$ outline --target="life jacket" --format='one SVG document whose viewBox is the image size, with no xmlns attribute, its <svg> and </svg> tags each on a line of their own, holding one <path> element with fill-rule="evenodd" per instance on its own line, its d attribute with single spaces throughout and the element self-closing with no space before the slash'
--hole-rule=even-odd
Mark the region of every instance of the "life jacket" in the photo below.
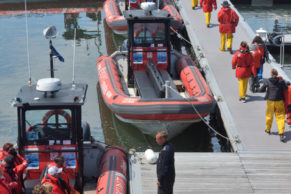
<svg viewBox="0 0 291 194">
<path fill-rule="evenodd" d="M 61 175 L 62 179 L 71 187 L 69 180 L 69 178 L 66 171 L 66 168 L 60 166 L 54 162 L 51 162 L 49 163 L 44 167 L 40 177 L 40 180 L 42 180 L 44 176 L 45 177 L 48 173 L 48 169 L 51 167 L 56 166 L 57 168 L 61 168 L 63 169 Z M 72 191 L 72 188 L 71 189 Z"/>
<path fill-rule="evenodd" d="M 60 177 L 57 178 L 52 176 L 48 174 L 42 179 L 41 184 L 47 183 L 52 185 L 53 189 L 53 193 L 56 194 L 71 194 L 72 192 L 70 186 Z"/>
<path fill-rule="evenodd" d="M 252 70 L 251 65 L 252 67 L 252 61 L 253 59 L 251 54 L 246 52 L 245 49 L 246 48 L 240 47 L 240 50 L 236 52 L 232 60 L 232 68 L 235 69 L 236 69 L 236 77 L 239 78 L 247 78 L 251 77 Z"/>
<path fill-rule="evenodd" d="M 4 180 L 0 178 L 0 194 L 12 194 L 12 192 L 8 185 L 4 182 Z"/>
<path fill-rule="evenodd" d="M 26 161 L 23 157 L 18 154 L 14 155 L 7 153 L 9 152 L 3 151 L 0 154 L 0 161 L 5 160 L 3 159 L 7 156 L 9 156 L 13 157 L 14 161 L 14 165 L 15 167 L 22 164 L 25 160 Z M 19 176 L 20 180 L 19 180 L 21 185 L 23 188 L 24 190 L 25 188 L 23 174 L 23 172 L 21 172 Z"/>
<path fill-rule="evenodd" d="M 238 24 L 239 20 L 239 18 L 235 11 L 228 7 L 222 7 L 218 14 L 218 20 L 220 24 L 219 25 L 219 32 L 222 33 L 227 33 L 232 34 L 230 33 L 235 33 L 235 28 Z"/>
<path fill-rule="evenodd" d="M 3 159 L 7 156 L 12 156 L 14 159 L 14 165 L 16 166 L 22 164 L 25 160 L 23 157 L 18 154 L 15 156 L 11 154 L 7 153 L 9 152 L 3 151 L 0 153 L 0 160 L 5 160 Z"/>
</svg>

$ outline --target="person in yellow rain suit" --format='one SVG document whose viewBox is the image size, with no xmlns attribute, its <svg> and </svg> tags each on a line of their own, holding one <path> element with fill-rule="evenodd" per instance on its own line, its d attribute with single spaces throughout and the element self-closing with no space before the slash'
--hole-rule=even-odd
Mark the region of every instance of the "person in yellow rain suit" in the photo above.
<svg viewBox="0 0 291 194">
<path fill-rule="evenodd" d="M 269 134 L 270 135 L 271 128 L 273 120 L 273 115 L 275 114 L 279 132 L 278 133 L 280 136 L 280 141 L 284 142 L 285 138 L 284 132 L 285 128 L 285 117 L 284 96 L 284 90 L 288 89 L 287 85 L 283 79 L 279 78 L 278 77 L 278 73 L 276 69 L 272 69 L 271 74 L 271 78 L 267 79 L 263 85 L 260 89 L 260 91 L 264 91 L 267 90 L 266 93 L 267 106 L 266 111 L 266 128 L 265 132 Z"/>
<path fill-rule="evenodd" d="M 232 53 L 233 55 L 232 46 L 233 33 L 235 33 L 235 29 L 238 24 L 239 20 L 239 18 L 235 11 L 230 8 L 230 4 L 226 1 L 224 1 L 222 5 L 222 7 L 218 14 L 219 28 L 220 35 L 221 39 L 221 46 L 220 50 L 223 51 L 225 51 L 225 41 L 227 37 L 227 48 L 231 55 Z"/>
<path fill-rule="evenodd" d="M 198 5 L 198 0 L 191 0 L 192 4 L 192 9 L 194 10 Z"/>
<path fill-rule="evenodd" d="M 203 11 L 205 15 L 206 19 L 206 24 L 208 28 L 210 27 L 210 23 L 211 13 L 214 7 L 215 11 L 217 8 L 216 0 L 200 0 L 200 6 L 203 7 Z"/>
</svg>

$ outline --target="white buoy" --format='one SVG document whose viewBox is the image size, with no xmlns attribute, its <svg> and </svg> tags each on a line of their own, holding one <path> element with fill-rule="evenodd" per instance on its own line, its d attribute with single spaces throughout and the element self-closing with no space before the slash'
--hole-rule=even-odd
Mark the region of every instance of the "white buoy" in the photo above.
<svg viewBox="0 0 291 194">
<path fill-rule="evenodd" d="M 152 164 L 156 163 L 157 159 L 157 157 L 155 153 L 154 153 L 152 149 L 147 149 L 144 154 L 144 156 L 147 162 L 151 164 Z"/>
</svg>

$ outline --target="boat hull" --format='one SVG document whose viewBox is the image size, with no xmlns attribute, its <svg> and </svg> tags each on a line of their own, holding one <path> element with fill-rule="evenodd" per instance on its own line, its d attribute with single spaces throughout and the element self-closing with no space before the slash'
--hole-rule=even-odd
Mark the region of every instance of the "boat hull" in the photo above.
<svg viewBox="0 0 291 194">
<path fill-rule="evenodd" d="M 181 133 L 192 124 L 201 121 L 200 119 L 187 121 L 153 121 L 151 120 L 147 121 L 143 120 L 125 119 L 117 115 L 116 116 L 120 121 L 132 124 L 134 126 L 139 129 L 142 133 L 154 137 L 156 136 L 157 132 L 161 131 L 165 131 L 168 132 L 168 138 L 171 139 L 175 137 Z"/>
</svg>

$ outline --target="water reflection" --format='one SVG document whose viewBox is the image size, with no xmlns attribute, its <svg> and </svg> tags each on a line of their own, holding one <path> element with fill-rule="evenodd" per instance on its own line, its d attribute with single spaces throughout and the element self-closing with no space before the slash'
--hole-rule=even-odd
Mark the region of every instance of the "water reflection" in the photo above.
<svg viewBox="0 0 291 194">
<path fill-rule="evenodd" d="M 103 23 L 104 15 L 97 11 L 102 4 L 97 4 L 91 1 L 91 5 L 86 8 L 81 7 L 87 4 L 85 0 L 80 8 L 69 8 L 31 9 L 28 4 L 29 12 L 28 17 L 30 57 L 31 71 L 34 85 L 38 79 L 49 76 L 49 58 L 48 41 L 42 36 L 42 31 L 46 26 L 53 25 L 57 27 L 59 34 L 53 41 L 54 46 L 65 59 L 65 62 L 61 64 L 55 60 L 55 76 L 62 79 L 63 83 L 72 82 L 73 36 L 74 27 L 77 27 L 77 41 L 75 66 L 76 74 L 75 76 L 76 82 L 83 82 L 88 83 L 87 101 L 83 107 L 83 119 L 90 123 L 92 133 L 97 140 L 104 141 L 103 132 L 101 127 L 98 103 L 96 103 L 96 82 L 97 78 L 96 67 L 96 59 L 106 51 L 104 39 L 104 32 Z M 0 147 L 7 141 L 12 142 L 16 141 L 17 132 L 16 109 L 11 107 L 9 103 L 11 99 L 15 97 L 20 87 L 28 82 L 28 74 L 26 56 L 25 21 L 24 13 L 22 9 L 3 11 L 0 7 L 0 24 L 1 28 L 0 35 L 0 89 L 2 92 L 0 96 Z M 58 7 L 56 5 L 51 7 Z"/>
</svg>

